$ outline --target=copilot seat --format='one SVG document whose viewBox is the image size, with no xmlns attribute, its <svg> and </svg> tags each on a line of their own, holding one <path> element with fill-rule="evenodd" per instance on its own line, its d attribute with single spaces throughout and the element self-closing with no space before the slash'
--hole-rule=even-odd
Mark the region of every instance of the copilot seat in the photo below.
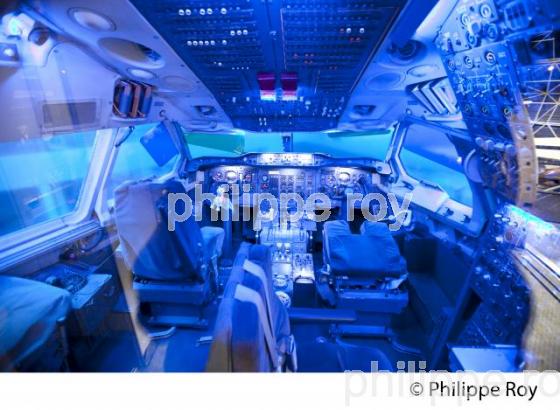
<svg viewBox="0 0 560 410">
<path fill-rule="evenodd" d="M 336 306 L 362 311 L 396 313 L 402 311 L 408 302 L 408 293 L 402 286 L 406 278 L 406 262 L 401 255 L 398 247 L 387 225 L 383 223 L 365 221 L 360 228 L 360 234 L 353 234 L 347 222 L 342 220 L 326 221 L 323 232 L 323 255 L 325 270 L 329 276 L 336 295 Z"/>
</svg>

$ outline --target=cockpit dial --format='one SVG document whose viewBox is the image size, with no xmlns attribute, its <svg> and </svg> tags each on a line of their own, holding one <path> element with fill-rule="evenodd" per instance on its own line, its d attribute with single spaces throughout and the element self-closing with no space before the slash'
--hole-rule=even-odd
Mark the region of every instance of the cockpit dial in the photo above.
<svg viewBox="0 0 560 410">
<path fill-rule="evenodd" d="M 336 179 L 334 175 L 330 174 L 328 174 L 325 179 L 325 183 L 328 187 L 332 187 L 336 185 Z"/>
<path fill-rule="evenodd" d="M 215 182 L 219 182 L 223 181 L 223 176 L 222 172 L 218 171 L 217 171 L 212 174 L 212 178 Z"/>
<path fill-rule="evenodd" d="M 234 184 L 235 183 L 239 180 L 237 172 L 232 170 L 230 170 L 226 172 L 225 177 L 226 181 L 230 184 Z"/>
<path fill-rule="evenodd" d="M 252 174 L 249 172 L 242 176 L 242 178 L 244 183 L 248 184 L 252 182 Z"/>
<path fill-rule="evenodd" d="M 338 175 L 338 179 L 339 183 L 347 185 L 345 184 L 348 184 L 350 182 L 351 178 L 350 174 L 347 172 L 340 172 Z"/>
</svg>

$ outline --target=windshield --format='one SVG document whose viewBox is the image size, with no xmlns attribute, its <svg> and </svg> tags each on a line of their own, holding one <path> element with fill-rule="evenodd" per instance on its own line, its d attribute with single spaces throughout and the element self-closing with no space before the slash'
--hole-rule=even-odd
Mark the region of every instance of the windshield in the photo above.
<svg viewBox="0 0 560 410">
<path fill-rule="evenodd" d="M 293 134 L 293 152 L 326 154 L 336 158 L 369 158 L 384 160 L 393 134 L 392 129 L 381 132 L 339 133 L 314 132 Z M 192 158 L 210 156 L 237 156 L 248 153 L 284 152 L 284 147 L 281 133 L 256 133 L 240 131 L 228 134 L 185 132 L 184 133 Z"/>
<path fill-rule="evenodd" d="M 60 218 L 76 210 L 83 183 L 88 171 L 96 133 L 93 131 L 18 140 L 0 142 L 0 235 L 11 233 L 30 226 Z"/>
</svg>

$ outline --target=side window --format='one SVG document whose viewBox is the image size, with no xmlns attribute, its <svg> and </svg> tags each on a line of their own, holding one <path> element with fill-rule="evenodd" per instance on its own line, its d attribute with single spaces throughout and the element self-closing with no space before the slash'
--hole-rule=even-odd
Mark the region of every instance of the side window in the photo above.
<svg viewBox="0 0 560 410">
<path fill-rule="evenodd" d="M 112 200 L 114 191 L 117 187 L 126 181 L 135 181 L 164 175 L 172 171 L 177 161 L 179 153 L 160 167 L 146 149 L 141 141 L 142 137 L 158 124 L 144 124 L 146 125 L 136 126 L 132 133 L 122 144 L 119 148 L 114 166 L 105 186 L 106 198 Z"/>
<path fill-rule="evenodd" d="M 209 157 L 213 156 L 226 157 L 235 157 L 242 154 L 244 151 L 244 144 L 245 142 L 244 135 L 240 133 L 225 134 L 213 133 L 205 133 L 189 132 L 183 129 L 184 137 L 189 149 L 190 154 L 192 158 Z"/>
<path fill-rule="evenodd" d="M 412 178 L 439 185 L 444 190 L 448 193 L 450 198 L 464 205 L 472 207 L 473 203 L 471 188 L 461 166 L 461 159 L 457 152 L 456 148 L 445 133 L 434 129 L 414 124 L 408 128 L 399 157 L 406 172 Z"/>
<path fill-rule="evenodd" d="M 76 210 L 82 187 L 88 171 L 96 135 L 96 131 L 67 134 L 62 134 L 46 137 L 30 138 L 26 140 L 0 140 L 0 235 L 8 234 L 28 227 L 60 218 L 69 214 Z"/>
</svg>

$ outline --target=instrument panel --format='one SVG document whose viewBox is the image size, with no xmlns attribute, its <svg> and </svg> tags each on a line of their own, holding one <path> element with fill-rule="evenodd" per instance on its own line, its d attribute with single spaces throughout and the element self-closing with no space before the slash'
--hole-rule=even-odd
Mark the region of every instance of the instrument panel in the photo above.
<svg viewBox="0 0 560 410">
<path fill-rule="evenodd" d="M 320 192 L 326 193 L 331 198 L 342 198 L 347 193 L 365 193 L 360 179 L 368 178 L 368 173 L 362 170 L 350 168 L 332 167 L 334 168 L 326 168 L 321 170 L 320 183 Z"/>
<path fill-rule="evenodd" d="M 554 75 L 556 58 L 539 58 L 550 50 L 550 55 L 554 56 L 555 28 L 549 22 L 560 20 L 560 7 L 558 2 L 543 0 L 494 1 L 490 0 L 460 0 L 441 28 L 436 41 L 465 121 L 476 145 L 484 184 L 495 191 L 502 198 L 521 205 L 533 203 L 536 197 L 537 161 L 534 138 L 542 127 L 548 132 L 541 122 L 535 127 L 541 112 L 549 112 L 542 107 L 543 95 L 548 95 L 547 80 Z"/>
<path fill-rule="evenodd" d="M 471 297 L 471 304 L 474 308 L 473 312 L 458 338 L 458 344 L 473 346 L 486 346 L 490 344 L 520 344 L 523 337 L 523 333 L 530 315 L 530 291 L 527 284 L 513 255 L 516 251 L 523 248 L 523 238 L 527 233 L 525 226 L 517 215 L 523 213 L 518 208 L 510 207 L 505 207 L 494 215 L 488 231 L 482 239 L 481 251 L 473 267 L 470 286 L 473 293 Z"/>
<path fill-rule="evenodd" d="M 308 197 L 316 191 L 317 182 L 315 170 L 310 169 L 284 168 L 263 170 L 259 174 L 260 188 L 260 192 L 265 192 L 276 196 L 283 193 L 293 193 L 301 195 L 304 199 Z"/>
<path fill-rule="evenodd" d="M 215 192 L 218 187 L 225 184 L 230 186 L 239 185 L 240 192 L 261 193 L 269 193 L 277 197 L 283 193 L 289 194 L 293 193 L 301 195 L 305 199 L 315 193 L 324 193 L 332 199 L 341 199 L 345 193 L 363 192 L 362 181 L 372 178 L 371 171 L 357 168 L 341 167 L 310 168 L 306 167 L 264 167 L 242 166 L 219 166 L 210 169 L 206 172 L 208 176 L 209 188 L 211 192 Z"/>
<path fill-rule="evenodd" d="M 266 1 L 215 0 L 198 1 L 154 0 L 131 0 L 134 5 L 215 97 L 236 128 L 259 132 L 316 131 L 335 128 L 354 88 L 356 80 L 365 70 L 374 52 L 379 48 L 406 2 L 402 0 L 383 0 L 312 1 L 298 0 Z"/>
<path fill-rule="evenodd" d="M 244 166 L 221 166 L 210 169 L 208 173 L 210 184 L 210 189 L 214 192 L 218 186 L 225 184 L 230 185 L 239 185 L 240 193 L 242 188 L 247 187 L 249 192 L 256 192 L 256 183 L 258 180 L 255 168 Z"/>
</svg>

